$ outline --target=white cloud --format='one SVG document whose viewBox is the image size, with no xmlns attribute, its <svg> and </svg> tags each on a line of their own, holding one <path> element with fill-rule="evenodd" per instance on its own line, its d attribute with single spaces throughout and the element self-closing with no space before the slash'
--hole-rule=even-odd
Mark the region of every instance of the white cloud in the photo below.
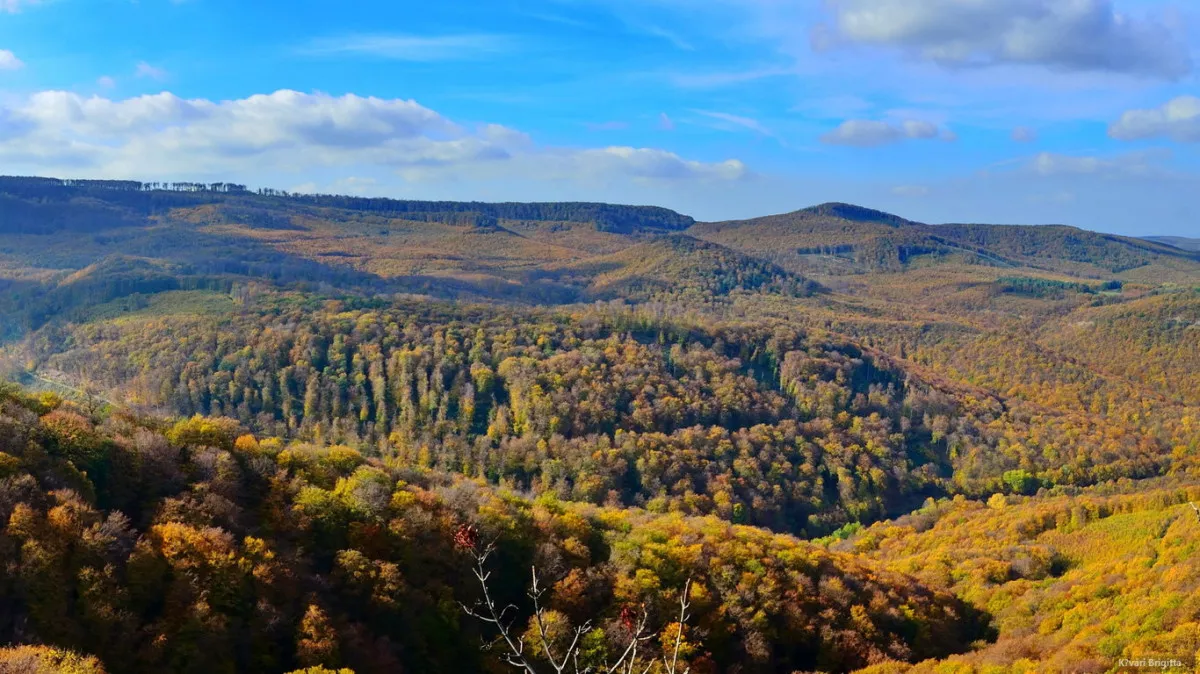
<svg viewBox="0 0 1200 674">
<path fill-rule="evenodd" d="M 310 56 L 334 56 L 341 55 L 364 56 L 402 61 L 419 62 L 455 61 L 472 60 L 510 51 L 516 47 L 515 41 L 505 36 L 481 34 L 429 36 L 381 34 L 343 36 L 316 40 L 299 51 Z"/>
<path fill-rule="evenodd" d="M 626 147 L 609 147 L 604 149 L 586 150 L 570 154 L 569 162 L 577 166 L 580 170 L 590 174 L 622 174 L 643 179 L 675 180 L 697 177 L 721 180 L 737 180 L 743 178 L 747 172 L 745 165 L 736 159 L 713 164 L 686 160 L 675 154 L 664 150 Z"/>
<path fill-rule="evenodd" d="M 137 64 L 135 73 L 138 78 L 146 78 L 156 80 L 165 80 L 168 74 L 164 69 L 153 66 L 144 61 Z"/>
<path fill-rule="evenodd" d="M 958 138 L 952 131 L 940 128 L 931 122 L 918 120 L 905 120 L 898 122 L 891 122 L 871 120 L 847 120 L 831 131 L 821 136 L 821 141 L 826 144 L 862 147 L 870 147 L 886 145 L 908 139 L 927 140 L 937 139 L 950 142 Z"/>
<path fill-rule="evenodd" d="M 1181 96 L 1156 109 L 1131 110 L 1123 114 L 1119 120 L 1109 127 L 1109 136 L 1119 140 L 1133 140 L 1164 137 L 1180 142 L 1200 142 L 1200 98 L 1192 96 Z"/>
<path fill-rule="evenodd" d="M 665 112 L 660 114 L 659 121 L 659 129 L 666 131 L 673 131 L 675 128 L 675 123 Z"/>
<path fill-rule="evenodd" d="M 938 130 L 937 126 L 929 122 L 912 120 L 908 120 L 901 123 L 901 128 L 905 137 L 917 139 L 930 139 L 938 136 Z"/>
<path fill-rule="evenodd" d="M 106 89 L 110 89 L 116 87 L 116 82 L 114 78 L 109 76 L 102 76 L 97 79 L 97 84 L 101 87 Z"/>
<path fill-rule="evenodd" d="M 590 179 L 616 178 L 641 181 L 736 180 L 747 174 L 745 166 L 735 160 L 713 163 L 687 160 L 665 150 L 627 147 L 576 149 L 541 147 L 520 131 L 489 123 L 469 130 L 411 100 L 282 91 L 230 101 L 190 100 L 167 93 L 117 100 L 58 91 L 40 92 L 0 112 L 8 127 L 0 140 L 0 164 L 40 174 L 154 179 L 180 177 L 251 177 L 268 173 L 296 173 L 363 168 L 356 176 L 389 170 L 415 180 L 494 175 L 549 180 L 578 176 Z"/>
<path fill-rule="evenodd" d="M 1165 172 L 1157 161 L 1170 156 L 1170 152 L 1140 152 L 1106 157 L 1090 155 L 1072 155 L 1044 152 L 1033 157 L 1028 166 L 1040 176 L 1089 176 L 1112 177 L 1146 176 Z"/>
<path fill-rule="evenodd" d="M 23 68 L 25 64 L 19 59 L 15 55 L 12 51 L 6 50 L 0 50 L 0 71 L 14 71 Z"/>
<path fill-rule="evenodd" d="M 817 48 L 846 43 L 900 48 L 918 58 L 950 66 L 988 66 L 1002 64 L 1036 65 L 1063 71 L 1096 71 L 1178 79 L 1193 69 L 1187 46 L 1166 21 L 1135 17 L 1117 10 L 1110 0 L 829 0 L 834 22 L 814 30 L 813 43 Z"/>
<path fill-rule="evenodd" d="M 1017 126 L 1012 132 L 1011 137 L 1013 141 L 1020 143 L 1031 143 L 1036 141 L 1038 137 L 1038 134 L 1035 128 L 1024 126 Z"/>
</svg>

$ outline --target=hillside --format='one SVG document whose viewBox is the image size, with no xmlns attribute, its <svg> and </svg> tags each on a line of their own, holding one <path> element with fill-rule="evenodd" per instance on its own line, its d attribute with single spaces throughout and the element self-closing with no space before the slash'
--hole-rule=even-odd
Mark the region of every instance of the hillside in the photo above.
<svg viewBox="0 0 1200 674">
<path fill-rule="evenodd" d="M 11 287 L 3 333 L 13 335 L 69 312 L 71 302 L 93 303 L 165 286 L 162 281 L 100 283 L 107 291 L 62 288 L 63 279 L 108 260 L 133 259 L 171 269 L 178 289 L 223 289 L 254 282 L 291 289 L 335 288 L 364 295 L 407 293 L 442 298 L 545 304 L 565 304 L 620 297 L 628 284 L 629 299 L 651 300 L 694 286 L 720 296 L 735 288 L 770 294 L 781 286 L 764 278 L 778 278 L 808 294 L 807 280 L 846 290 L 869 291 L 873 275 L 947 269 L 963 279 L 1017 277 L 1186 282 L 1200 276 L 1200 260 L 1179 248 L 1068 228 L 961 225 L 927 226 L 884 213 L 843 204 L 827 204 L 784 215 L 731 223 L 700 223 L 663 209 L 592 204 L 496 204 L 421 202 L 286 194 L 270 190 L 251 193 L 239 185 L 155 184 L 0 177 L 0 195 L 9 206 L 0 211 L 0 274 Z M 722 247 L 703 251 L 692 245 L 668 252 L 650 242 L 663 237 L 679 248 L 679 234 Z"/>
<path fill-rule="evenodd" d="M 798 275 L 790 273 L 777 266 L 718 245 L 699 240 L 685 235 L 672 235 L 629 246 L 618 252 L 586 259 L 557 270 L 551 268 L 548 275 L 558 281 L 586 287 L 588 298 L 644 300 L 669 295 L 685 295 L 692 293 L 699 297 L 725 296 L 735 291 L 776 293 L 788 296 L 805 297 L 819 291 L 818 285 Z"/>
<path fill-rule="evenodd" d="M 996 641 L 966 655 L 958 655 L 941 662 L 881 665 L 862 672 L 915 674 L 947 671 L 1048 672 L 1106 672 L 1118 658 L 1161 657 L 1188 663 L 1162 671 L 1191 671 L 1196 625 L 1196 544 L 1200 523 L 1188 503 L 1200 499 L 1200 488 L 1157 484 L 1136 489 L 1122 488 L 1071 495 L 1049 495 L 1037 498 L 994 497 L 985 503 L 960 501 L 930 504 L 906 518 L 869 528 L 833 548 L 859 551 L 869 558 L 915 575 L 934 587 L 949 588 L 992 613 L 999 635 Z"/>
<path fill-rule="evenodd" d="M 1185 250 L 1194 251 L 1200 251 L 1200 239 L 1192 238 L 1165 236 L 1151 236 L 1142 238 L 1156 243 L 1168 245 Z"/>
<path fill-rule="evenodd" d="M 578 299 L 577 289 L 530 280 L 534 269 L 620 250 L 646 238 L 688 228 L 694 220 L 660 208 L 583 204 L 494 204 L 421 202 L 311 195 L 289 195 L 271 190 L 250 192 L 240 185 L 155 184 L 0 177 L 0 273 L 15 280 L 43 279 L 55 284 L 64 277 L 116 256 L 130 256 L 174 266 L 184 288 L 214 287 L 252 280 L 292 287 L 322 283 L 363 293 L 396 292 L 427 294 L 443 298 L 464 297 L 559 303 Z M 27 327 L 63 309 L 61 302 L 41 306 L 22 291 L 11 311 L 31 314 Z M 129 287 L 117 286 L 110 300 Z"/>
<path fill-rule="evenodd" d="M 0 666 L 75 667 L 81 672 L 289 672 L 309 667 L 349 667 L 359 674 L 401 671 L 503 672 L 503 634 L 462 611 L 481 596 L 475 566 L 491 541 L 492 593 L 514 609 L 536 671 L 549 671 L 544 645 L 567 649 L 572 628 L 594 619 L 579 657 L 597 667 L 642 634 L 648 659 L 679 652 L 693 672 L 1105 672 L 1116 658 L 1189 643 L 1200 613 L 1193 603 L 1185 501 L 1200 495 L 1200 257 L 1178 247 L 1058 226 L 932 225 L 836 202 L 744 222 L 702 223 L 664 209 L 596 204 L 478 204 L 294 195 L 227 184 L 155 184 L 0 178 L 0 374 L 24 388 L 0 385 L 0 564 Z M 526 597 L 531 565 L 543 583 L 541 614 Z M 692 608 L 680 632 L 680 599 Z"/>
<path fill-rule="evenodd" d="M 1183 269 L 1192 274 L 1200 272 L 1200 258 L 1190 252 L 1156 242 L 1089 232 L 1072 227 L 983 225 L 923 225 L 886 213 L 840 204 L 827 204 L 791 213 L 742 221 L 698 224 L 689 230 L 692 235 L 774 261 L 792 271 L 827 274 L 888 272 L 932 264 L 956 263 L 1014 268 L 1022 267 L 1089 278 L 1120 278 L 1124 272 L 1160 268 Z"/>
<path fill-rule="evenodd" d="M 801 541 L 716 521 L 578 506 L 548 498 L 533 501 L 447 474 L 404 469 L 367 459 L 351 448 L 279 443 L 240 433 L 237 422 L 195 419 L 164 426 L 161 421 L 112 416 L 99 422 L 52 398 L 30 399 L 0 391 L 0 486 L 0 561 L 15 572 L 0 588 L 2 640 L 26 631 L 62 647 L 95 654 L 114 672 L 286 671 L 306 666 L 351 666 L 360 671 L 466 671 L 480 668 L 479 627 L 455 605 L 475 600 L 468 551 L 455 546 L 455 531 L 471 525 L 502 547 L 490 571 L 514 584 L 500 590 L 508 600 L 531 563 L 566 580 L 557 584 L 551 602 L 562 618 L 592 617 L 611 630 L 620 627 L 622 606 L 644 601 L 667 607 L 689 579 L 697 608 L 693 625 L 708 634 L 705 657 L 718 668 L 751 657 L 773 668 L 834 667 L 845 670 L 887 657 L 917 660 L 961 650 L 985 629 L 976 614 L 947 592 L 931 592 L 910 578 Z M 776 648 L 759 653 L 764 632 L 780 640 Z M 811 617 L 825 613 L 844 616 L 822 627 Z M 701 557 L 688 546 L 699 536 L 706 542 Z M 869 624 L 875 636 L 846 638 Z M 737 610 L 746 604 L 760 607 L 753 615 Z"/>
<path fill-rule="evenodd" d="M 293 194 L 275 190 L 248 191 L 245 186 L 226 183 L 144 183 L 129 181 L 63 180 L 48 178 L 0 177 L 0 193 L 6 205 L 0 227 L 12 233 L 50 233 L 56 231 L 97 231 L 119 227 L 178 208 L 218 203 L 234 220 L 263 219 L 258 225 L 273 228 L 271 220 L 285 220 L 287 216 L 269 211 L 284 206 L 339 210 L 407 220 L 490 226 L 501 220 L 590 223 L 600 230 L 631 234 L 639 230 L 683 230 L 695 223 L 693 219 L 662 208 L 626 206 L 592 203 L 503 203 L 404 201 L 380 198 L 365 198 L 329 195 Z M 105 217 L 93 217 L 97 210 Z"/>
</svg>

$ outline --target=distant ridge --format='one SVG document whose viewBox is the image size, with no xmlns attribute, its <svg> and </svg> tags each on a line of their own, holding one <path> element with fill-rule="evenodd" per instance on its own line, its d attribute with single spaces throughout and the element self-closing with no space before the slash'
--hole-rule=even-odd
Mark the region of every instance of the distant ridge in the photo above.
<svg viewBox="0 0 1200 674">
<path fill-rule="evenodd" d="M 692 217 L 661 207 L 579 202 L 499 203 L 404 200 L 252 190 L 238 183 L 152 182 L 0 176 L 0 235 L 90 235 L 67 249 L 72 259 L 66 269 L 80 270 L 114 253 L 185 262 L 198 276 L 266 274 L 276 282 L 298 283 L 310 279 L 375 289 L 415 278 L 420 288 L 509 296 L 515 287 L 534 300 L 574 298 L 579 291 L 608 287 L 645 296 L 679 287 L 702 288 L 720 297 L 733 289 L 788 288 L 784 294 L 806 294 L 808 278 L 894 272 L 933 265 L 1022 268 L 1082 278 L 1154 281 L 1167 276 L 1186 278 L 1200 268 L 1200 242 L 1180 237 L 1127 238 L 1058 225 L 925 224 L 883 211 L 841 202 L 822 203 L 788 213 L 735 221 L 697 223 Z M 587 276 L 585 259 L 624 252 L 624 256 L 603 261 L 624 271 Z M 690 237 L 637 248 L 649 240 L 680 234 Z M 570 287 L 549 286 L 562 269 Z"/>
<path fill-rule="evenodd" d="M 136 214 L 153 214 L 174 207 L 216 203 L 234 203 L 251 206 L 270 206 L 282 199 L 297 205 L 356 211 L 420 221 L 455 222 L 470 220 L 479 226 L 494 227 L 499 220 L 593 223 L 601 232 L 630 233 L 645 230 L 682 231 L 694 225 L 695 219 L 662 207 L 621 205 L 585 202 L 486 203 L 482 202 L 418 201 L 317 194 L 297 194 L 271 189 L 250 190 L 244 185 L 232 183 L 152 182 L 101 180 L 67 180 L 55 178 L 0 176 L 0 195 L 36 200 L 40 203 L 69 200 L 76 197 L 89 197 L 133 210 Z M 6 226 L 8 220 L 0 212 L 0 227 Z M 31 226 L 45 228 L 40 222 Z"/>
<path fill-rule="evenodd" d="M 1149 236 L 1142 238 L 1148 241 L 1190 251 L 1200 252 L 1200 238 L 1194 238 L 1171 236 Z"/>
<path fill-rule="evenodd" d="M 802 274 L 844 274 L 900 271 L 911 266 L 955 262 L 1004 267 L 1023 267 L 1092 278 L 1105 278 L 1133 270 L 1148 269 L 1158 261 L 1173 258 L 1193 265 L 1200 260 L 1196 249 L 1172 246 L 1165 242 L 1099 233 L 1062 225 L 925 224 L 873 209 L 837 202 L 817 205 L 794 212 L 736 221 L 700 223 L 688 230 L 688 234 L 770 261 L 790 271 Z"/>
</svg>

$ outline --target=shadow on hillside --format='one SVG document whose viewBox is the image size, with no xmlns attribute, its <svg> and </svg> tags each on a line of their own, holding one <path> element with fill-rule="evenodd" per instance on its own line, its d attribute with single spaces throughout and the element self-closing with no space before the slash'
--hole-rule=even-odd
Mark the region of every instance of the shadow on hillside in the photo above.
<svg viewBox="0 0 1200 674">
<path fill-rule="evenodd" d="M 172 224 L 109 232 L 99 235 L 80 234 L 78 248 L 69 254 L 58 250 L 61 240 L 47 240 L 44 248 L 24 246 L 24 262 L 31 266 L 56 267 L 75 272 L 52 284 L 0 279 L 0 308 L 6 315 L 0 322 L 0 338 L 13 339 L 55 320 L 78 320 L 82 310 L 133 295 L 147 295 L 180 290 L 205 290 L 229 294 L 236 285 L 256 281 L 280 288 L 333 296 L 424 295 L 446 300 L 481 300 L 552 305 L 576 302 L 583 296 L 579 289 L 546 279 L 530 278 L 517 282 L 499 278 L 467 279 L 421 275 L 388 278 L 335 262 L 319 261 L 284 251 L 253 238 L 230 233 L 201 231 L 188 225 Z"/>
</svg>

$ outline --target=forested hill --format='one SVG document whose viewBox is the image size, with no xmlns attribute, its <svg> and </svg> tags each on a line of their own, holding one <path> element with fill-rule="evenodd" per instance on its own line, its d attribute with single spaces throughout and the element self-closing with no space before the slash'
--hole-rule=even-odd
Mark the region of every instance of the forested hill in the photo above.
<svg viewBox="0 0 1200 674">
<path fill-rule="evenodd" d="M 133 218 L 161 214 L 176 208 L 218 203 L 260 208 L 321 207 L 408 219 L 444 222 L 471 222 L 483 226 L 494 225 L 500 219 L 548 222 L 577 222 L 594 224 L 599 230 L 629 233 L 643 229 L 682 230 L 694 224 L 693 219 L 660 207 L 615 205 L 595 203 L 502 203 L 414 201 L 313 194 L 290 194 L 284 191 L 268 189 L 250 191 L 243 185 L 228 183 L 146 183 L 134 181 L 62 180 L 50 178 L 0 177 L 0 192 L 3 208 L 0 212 L 0 230 L 37 232 L 55 229 L 99 229 L 106 225 L 129 223 Z M 105 218 L 92 218 L 81 202 L 118 210 Z"/>
<path fill-rule="evenodd" d="M 0 178 L 0 379 L 0 449 L 0 672 L 326 673 L 502 672 L 509 642 L 533 673 L 554 671 L 548 652 L 571 653 L 597 673 L 636 643 L 633 671 L 760 674 L 779 672 L 1020 674 L 1110 671 L 1119 657 L 1195 652 L 1200 627 L 1195 548 L 1199 527 L 1188 502 L 1200 500 L 1200 257 L 1179 247 L 1059 226 L 929 225 L 839 202 L 747 221 L 699 223 L 665 209 L 595 204 L 471 204 L 283 194 L 238 185 Z"/>
<path fill-rule="evenodd" d="M 830 203 L 790 213 L 740 221 L 698 224 L 688 232 L 695 236 L 766 258 L 795 271 L 821 269 L 828 273 L 896 272 L 917 264 L 934 264 L 949 261 L 1013 268 L 1026 267 L 1096 278 L 1162 265 L 1200 270 L 1200 254 L 1153 239 L 1140 239 L 1097 233 L 1072 227 L 963 224 L 928 225 L 907 220 L 894 215 L 850 205 Z"/>
</svg>

